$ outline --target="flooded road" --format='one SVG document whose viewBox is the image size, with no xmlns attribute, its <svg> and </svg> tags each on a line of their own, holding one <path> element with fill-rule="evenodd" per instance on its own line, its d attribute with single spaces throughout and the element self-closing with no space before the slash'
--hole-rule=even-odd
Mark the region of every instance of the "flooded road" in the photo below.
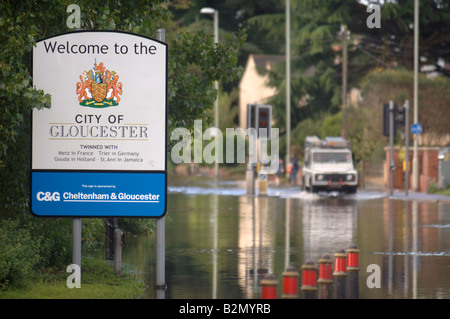
<svg viewBox="0 0 450 319">
<path fill-rule="evenodd" d="M 168 212 L 166 216 L 166 299 L 230 299 L 252 299 L 261 297 L 260 279 L 267 273 L 273 273 L 282 284 L 282 274 L 288 265 L 293 265 L 298 271 L 309 258 L 316 263 L 323 254 L 332 254 L 355 243 L 359 249 L 359 282 L 360 298 L 450 298 L 450 197 L 434 197 L 427 195 L 398 193 L 391 197 L 385 192 L 360 191 L 355 195 L 341 196 L 334 194 L 312 194 L 301 191 L 299 187 L 269 187 L 268 196 L 246 196 L 245 181 L 222 181 L 176 176 L 169 177 L 168 198 Z M 123 262 L 126 269 L 136 271 L 149 288 L 143 298 L 155 298 L 156 256 L 155 235 L 128 238 L 123 252 Z M 368 288 L 366 282 L 371 273 L 367 271 L 368 265 L 378 265 L 381 270 L 381 288 Z M 280 284 L 277 292 L 283 292 Z"/>
</svg>

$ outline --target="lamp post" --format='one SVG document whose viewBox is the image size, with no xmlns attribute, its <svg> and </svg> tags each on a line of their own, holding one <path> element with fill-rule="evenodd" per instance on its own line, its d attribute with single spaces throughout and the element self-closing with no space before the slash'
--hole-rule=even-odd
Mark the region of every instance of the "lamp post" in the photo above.
<svg viewBox="0 0 450 319">
<path fill-rule="evenodd" d="M 291 87 L 290 80 L 291 75 L 290 72 L 290 0 L 286 0 L 286 6 L 285 10 L 286 20 L 285 34 L 286 48 L 286 159 L 285 164 L 286 162 L 286 168 L 290 163 L 290 150 L 291 144 L 290 146 L 291 122 L 291 108 L 290 91 Z"/>
<path fill-rule="evenodd" d="M 341 134 L 346 140 L 348 137 L 348 133 L 346 119 L 347 113 L 346 115 L 347 109 L 347 90 L 348 56 L 348 50 L 347 41 L 350 34 L 348 30 L 346 25 L 341 25 L 340 35 L 341 37 L 343 50 L 342 59 L 342 127 Z"/>
<path fill-rule="evenodd" d="M 418 37 L 419 35 L 419 5 L 418 0 L 415 0 L 414 3 L 414 81 L 413 88 L 414 112 L 414 124 L 418 123 L 418 72 L 419 64 L 418 66 L 419 56 L 419 41 Z M 419 182 L 418 173 L 419 169 L 418 152 L 418 146 L 417 135 L 414 139 L 413 150 L 413 188 L 416 192 L 419 188 Z"/>
<path fill-rule="evenodd" d="M 200 14 L 204 14 L 213 15 L 214 27 L 214 40 L 217 45 L 219 43 L 218 24 L 219 23 L 218 10 L 209 7 L 205 7 L 200 10 Z M 215 103 L 215 127 L 219 128 L 219 86 L 218 81 L 215 81 L 215 88 L 217 92 L 217 95 Z M 217 179 L 218 175 L 218 163 L 217 158 L 214 165 L 214 175 Z"/>
</svg>

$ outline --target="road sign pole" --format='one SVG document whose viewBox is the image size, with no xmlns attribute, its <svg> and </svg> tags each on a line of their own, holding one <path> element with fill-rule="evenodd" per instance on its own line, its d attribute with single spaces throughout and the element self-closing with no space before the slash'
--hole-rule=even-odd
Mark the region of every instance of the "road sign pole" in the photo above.
<svg viewBox="0 0 450 319">
<path fill-rule="evenodd" d="M 291 90 L 291 78 L 290 61 L 291 57 L 290 48 L 290 0 L 286 0 L 286 29 L 285 33 L 286 33 L 285 39 L 286 43 L 286 159 L 285 163 L 287 168 L 291 160 L 290 155 L 291 141 L 290 137 L 291 133 L 291 96 L 290 98 Z"/>
<path fill-rule="evenodd" d="M 246 177 L 246 195 L 254 195 L 255 191 L 255 170 L 253 164 L 256 164 L 254 160 L 256 149 L 252 146 L 256 146 L 256 142 L 257 132 L 254 137 L 251 133 L 252 129 L 256 129 L 256 110 L 257 104 L 256 103 L 252 104 L 247 104 L 247 126 L 249 138 L 249 158 L 247 166 Z"/>
<path fill-rule="evenodd" d="M 392 197 L 393 193 L 393 172 L 395 168 L 395 165 L 393 157 L 393 153 L 394 135 L 394 105 L 393 101 L 389 101 L 389 125 L 390 129 L 389 130 L 390 150 L 390 161 L 389 166 L 390 186 L 390 194 Z"/>
<path fill-rule="evenodd" d="M 413 164 L 413 187 L 414 191 L 418 191 L 419 190 L 419 186 L 418 169 L 419 171 L 418 162 L 418 150 L 417 152 L 418 135 L 422 133 L 422 127 L 420 123 L 416 122 L 411 126 L 411 132 L 413 133 L 414 137 L 414 143 Z"/>
<path fill-rule="evenodd" d="M 75 218 L 73 219 L 72 228 L 72 264 L 78 265 L 81 269 L 81 218 Z"/>
<path fill-rule="evenodd" d="M 157 231 L 156 242 L 156 299 L 165 299 L 165 292 L 166 288 L 165 277 L 165 218 L 164 216 L 156 220 Z M 157 40 L 165 42 L 165 29 L 157 29 L 156 32 Z"/>
<path fill-rule="evenodd" d="M 419 123 L 418 112 L 418 86 L 419 52 L 419 0 L 414 0 L 414 86 L 413 91 L 414 97 L 414 123 Z M 418 145 L 417 136 L 414 137 L 413 154 L 413 187 L 414 191 L 418 191 L 419 187 L 419 178 L 418 174 L 419 170 L 418 149 Z"/>
<path fill-rule="evenodd" d="M 406 152 L 405 161 L 405 196 L 408 196 L 409 188 L 409 108 L 410 108 L 409 104 L 409 100 L 406 100 L 404 105 L 405 109 L 404 115 L 405 117 L 405 154 Z"/>
</svg>

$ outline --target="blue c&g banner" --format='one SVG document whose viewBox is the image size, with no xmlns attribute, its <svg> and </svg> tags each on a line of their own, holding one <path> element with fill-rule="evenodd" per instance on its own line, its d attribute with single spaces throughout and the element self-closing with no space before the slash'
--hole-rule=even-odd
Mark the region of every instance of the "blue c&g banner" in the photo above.
<svg viewBox="0 0 450 319">
<path fill-rule="evenodd" d="M 163 217 L 166 211 L 166 172 L 76 172 L 34 171 L 32 175 L 31 212 L 37 216 L 54 217 Z"/>
</svg>

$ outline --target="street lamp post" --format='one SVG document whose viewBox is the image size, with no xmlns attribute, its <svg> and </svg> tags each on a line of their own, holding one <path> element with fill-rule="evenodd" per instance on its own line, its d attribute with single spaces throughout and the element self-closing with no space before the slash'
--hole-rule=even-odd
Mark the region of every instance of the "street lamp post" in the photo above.
<svg viewBox="0 0 450 319">
<path fill-rule="evenodd" d="M 216 44 L 220 43 L 219 42 L 218 25 L 219 23 L 218 10 L 209 7 L 205 7 L 200 10 L 200 13 L 203 14 L 213 15 L 214 27 L 214 39 Z M 215 127 L 219 129 L 219 85 L 218 81 L 215 81 L 215 88 L 217 92 L 217 95 L 215 103 Z M 217 177 L 219 176 L 218 171 L 218 161 L 217 157 L 214 166 L 214 176 Z M 216 152 L 218 151 L 217 149 Z"/>
<path fill-rule="evenodd" d="M 348 56 L 348 50 L 347 41 L 349 37 L 349 32 L 346 25 L 341 25 L 341 29 L 340 34 L 342 42 L 343 51 L 342 58 L 342 127 L 341 134 L 343 138 L 348 139 L 348 133 L 346 120 L 347 112 L 347 90 Z"/>
<path fill-rule="evenodd" d="M 290 163 L 290 150 L 291 144 L 290 140 L 291 128 L 291 109 L 290 91 L 291 87 L 290 80 L 291 75 L 290 74 L 290 14 L 290 0 L 286 0 L 286 6 L 285 10 L 286 18 L 285 34 L 286 48 L 286 159 L 285 164 L 286 162 L 286 168 Z"/>
<path fill-rule="evenodd" d="M 419 32 L 419 5 L 418 0 L 415 0 L 414 3 L 414 81 L 413 88 L 414 112 L 414 124 L 418 123 L 419 119 L 418 118 L 418 72 L 419 64 L 418 66 L 419 56 L 419 38 L 418 40 Z M 418 173 L 419 169 L 418 152 L 418 142 L 416 135 L 414 139 L 413 150 L 413 188 L 416 192 L 419 188 L 419 182 Z"/>
</svg>

